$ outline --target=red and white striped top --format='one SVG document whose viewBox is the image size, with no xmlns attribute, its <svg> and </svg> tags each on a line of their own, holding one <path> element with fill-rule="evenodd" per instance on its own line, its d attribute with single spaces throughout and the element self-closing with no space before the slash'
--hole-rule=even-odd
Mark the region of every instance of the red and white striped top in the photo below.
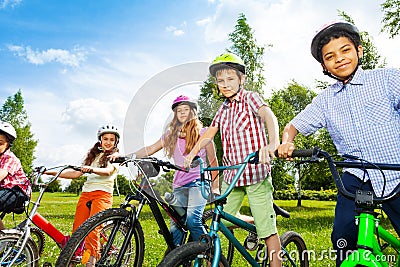
<svg viewBox="0 0 400 267">
<path fill-rule="evenodd" d="M 267 105 L 260 95 L 255 92 L 247 91 L 242 89 L 233 101 L 227 100 L 220 106 L 210 126 L 219 128 L 221 135 L 223 150 L 223 164 L 227 166 L 241 163 L 247 155 L 260 149 L 268 144 L 267 139 L 264 122 L 258 115 L 258 111 L 262 106 Z M 264 180 L 267 176 L 270 170 L 270 166 L 265 164 L 249 164 L 235 186 L 245 186 L 255 184 Z M 224 173 L 224 181 L 230 184 L 237 170 L 229 170 Z"/>
</svg>

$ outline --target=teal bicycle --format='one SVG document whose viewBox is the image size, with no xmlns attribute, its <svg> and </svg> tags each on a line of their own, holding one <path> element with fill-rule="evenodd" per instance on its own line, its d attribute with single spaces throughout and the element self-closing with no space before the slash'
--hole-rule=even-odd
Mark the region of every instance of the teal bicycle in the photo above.
<svg viewBox="0 0 400 267">
<path fill-rule="evenodd" d="M 321 159 L 326 160 L 328 164 L 338 190 L 342 194 L 346 197 L 355 201 L 358 215 L 355 217 L 355 221 L 358 226 L 358 233 L 357 250 L 349 254 L 340 266 L 345 267 L 361 266 L 362 267 L 379 267 L 400 266 L 400 261 L 398 254 L 400 247 L 400 240 L 382 227 L 379 223 L 380 222 L 379 215 L 375 210 L 381 208 L 381 204 L 399 195 L 400 191 L 400 186 L 386 197 L 377 197 L 373 192 L 369 191 L 358 190 L 353 194 L 347 191 L 342 182 L 341 177 L 337 169 L 338 167 L 353 168 L 357 168 L 365 170 L 370 169 L 377 169 L 381 171 L 384 177 L 383 170 L 391 170 L 400 171 L 400 164 L 390 164 L 372 163 L 351 155 L 342 155 L 342 158 L 352 159 L 349 161 L 335 161 L 330 154 L 318 148 L 307 150 L 295 150 L 296 154 L 294 156 L 308 157 L 311 159 L 303 162 L 315 163 L 320 162 Z M 384 254 L 390 246 L 398 255 Z"/>
<path fill-rule="evenodd" d="M 268 252 L 264 242 L 252 242 L 247 238 L 243 246 L 230 229 L 222 223 L 222 219 L 228 221 L 239 228 L 244 229 L 250 233 L 249 236 L 256 236 L 256 229 L 255 225 L 244 221 L 233 215 L 226 213 L 223 209 L 227 197 L 231 192 L 237 181 L 249 163 L 258 163 L 258 152 L 254 152 L 246 157 L 243 162 L 237 165 L 231 166 L 208 167 L 204 168 L 204 164 L 200 158 L 193 161 L 200 163 L 200 171 L 202 183 L 202 193 L 204 198 L 208 198 L 209 195 L 204 186 L 206 184 L 205 173 L 212 171 L 237 170 L 232 182 L 225 192 L 221 196 L 216 196 L 213 202 L 215 206 L 213 210 L 213 216 L 208 234 L 201 237 L 201 240 L 194 242 L 190 242 L 174 250 L 165 257 L 159 266 L 164 267 L 187 266 L 210 266 L 214 267 L 221 266 L 230 266 L 230 262 L 227 261 L 226 257 L 230 258 L 232 255 L 224 255 L 224 250 L 221 245 L 221 240 L 220 233 L 222 233 L 226 238 L 240 253 L 251 266 L 269 266 Z M 306 245 L 301 235 L 292 231 L 281 234 L 280 238 L 282 249 L 279 255 L 282 259 L 283 266 L 302 267 L 308 267 L 309 263 Z M 284 216 L 287 212 L 274 205 L 275 212 Z M 255 256 L 251 255 L 248 250 L 256 250 Z"/>
</svg>

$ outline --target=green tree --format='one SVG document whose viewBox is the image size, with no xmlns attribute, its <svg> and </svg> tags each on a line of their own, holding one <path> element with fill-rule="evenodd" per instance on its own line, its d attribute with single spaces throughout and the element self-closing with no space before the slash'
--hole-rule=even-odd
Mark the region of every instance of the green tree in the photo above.
<svg viewBox="0 0 400 267">
<path fill-rule="evenodd" d="M 378 50 L 377 48 L 373 43 L 373 39 L 368 32 L 362 31 L 360 31 L 361 42 L 363 49 L 363 56 L 361 59 L 361 65 L 363 69 L 372 69 L 385 67 L 386 63 L 385 58 L 382 62 L 381 59 L 381 55 L 378 54 Z M 343 11 L 338 10 L 338 12 L 341 17 L 346 21 L 355 25 L 354 20 L 348 15 Z"/>
<path fill-rule="evenodd" d="M 281 134 L 286 124 L 290 122 L 294 117 L 308 105 L 317 94 L 313 91 L 300 85 L 293 80 L 286 88 L 273 92 L 272 96 L 267 101 L 271 109 L 277 117 Z M 304 189 L 320 190 L 321 188 L 328 189 L 333 188 L 333 182 L 326 166 L 319 164 L 312 164 L 310 165 L 304 165 L 301 172 L 302 180 L 301 184 Z M 277 190 L 293 188 L 294 180 L 293 174 L 295 165 L 291 162 L 281 159 L 275 159 L 274 165 L 272 169 L 272 175 L 274 187 Z M 302 135 L 298 135 L 294 141 L 297 148 L 302 149 L 312 148 L 316 146 L 320 147 L 326 151 L 335 153 L 336 150 L 328 133 L 324 130 L 320 130 L 316 134 L 306 137 Z"/>
<path fill-rule="evenodd" d="M 50 192 L 52 193 L 56 192 L 60 192 L 62 191 L 61 184 L 59 180 L 56 180 L 51 183 L 51 184 L 47 186 L 46 191 L 46 192 Z"/>
<path fill-rule="evenodd" d="M 114 189 L 114 194 L 126 195 L 132 191 L 128 180 L 125 176 L 126 175 L 118 174 L 116 180 L 116 185 Z"/>
<path fill-rule="evenodd" d="M 232 43 L 232 46 L 227 50 L 234 53 L 241 57 L 246 64 L 246 89 L 257 92 L 263 95 L 263 87 L 265 84 L 265 79 L 263 75 L 264 67 L 263 59 L 265 47 L 257 45 L 257 41 L 254 36 L 254 32 L 247 22 L 246 16 L 242 13 L 238 17 L 237 23 L 233 32 L 229 34 L 229 39 Z"/>
<path fill-rule="evenodd" d="M 150 179 L 153 185 L 153 188 L 159 192 L 161 194 L 165 193 L 166 192 L 171 192 L 172 190 L 172 185 L 175 172 L 176 171 L 168 171 L 170 172 L 166 172 L 159 176 Z"/>
<path fill-rule="evenodd" d="M 79 195 L 82 190 L 83 185 L 85 182 L 87 178 L 86 176 L 82 176 L 76 179 L 72 179 L 70 185 L 67 187 L 66 187 L 65 191 L 71 193 L 76 193 L 76 195 Z"/>
<path fill-rule="evenodd" d="M 240 14 L 238 18 L 237 23 L 233 32 L 229 34 L 229 39 L 232 43 L 231 47 L 226 51 L 234 53 L 243 59 L 246 65 L 246 84 L 245 86 L 247 90 L 256 91 L 263 95 L 263 85 L 265 85 L 265 80 L 262 74 L 264 66 L 263 57 L 265 46 L 258 46 L 252 28 L 248 25 L 247 20 L 244 14 Z M 220 106 L 222 99 L 219 94 L 218 89 L 215 84 L 214 78 L 209 76 L 207 80 L 203 83 L 198 101 L 199 105 L 199 117 L 203 124 L 206 126 L 210 125 L 218 107 Z M 221 162 L 222 154 L 222 146 L 219 132 L 214 139 L 217 151 L 217 155 L 219 162 Z"/>
<path fill-rule="evenodd" d="M 382 10 L 384 14 L 384 16 L 382 20 L 383 25 L 381 31 L 383 32 L 385 31 L 389 33 L 390 37 L 390 38 L 394 38 L 395 36 L 399 34 L 400 28 L 400 0 L 386 0 L 382 5 L 381 3 Z"/>
<path fill-rule="evenodd" d="M 32 171 L 32 165 L 35 158 L 34 156 L 34 152 L 37 145 L 38 141 L 34 139 L 34 135 L 31 131 L 31 125 L 28 120 L 28 116 L 26 111 L 24 107 L 24 102 L 21 91 L 20 89 L 15 95 L 7 98 L 0 111 L 0 120 L 9 122 L 13 125 L 17 133 L 17 137 L 12 146 L 11 149 L 15 154 L 21 161 L 22 166 L 25 173 L 29 175 Z"/>
</svg>

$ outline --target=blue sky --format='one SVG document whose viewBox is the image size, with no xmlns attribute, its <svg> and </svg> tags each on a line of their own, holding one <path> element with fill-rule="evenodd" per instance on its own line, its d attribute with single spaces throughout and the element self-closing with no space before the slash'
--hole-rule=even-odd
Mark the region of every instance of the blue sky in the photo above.
<svg viewBox="0 0 400 267">
<path fill-rule="evenodd" d="M 52 165 L 62 163 L 78 164 L 95 141 L 97 128 L 104 123 L 113 123 L 123 130 L 129 108 L 136 93 L 145 83 L 168 68 L 191 62 L 209 62 L 229 46 L 228 35 L 233 29 L 240 12 L 245 14 L 259 45 L 273 44 L 265 53 L 266 94 L 270 94 L 271 90 L 282 88 L 293 79 L 301 84 L 312 87 L 315 79 L 332 81 L 322 75 L 320 68 L 308 52 L 312 36 L 321 25 L 337 18 L 337 10 L 342 10 L 351 15 L 360 30 L 370 33 L 379 52 L 386 59 L 388 66 L 399 67 L 400 57 L 398 50 L 400 43 L 399 37 L 390 40 L 386 33 L 380 33 L 382 14 L 380 6 L 383 1 L 370 0 L 336 1 L 304 0 L 192 0 L 188 1 L 168 0 L 149 0 L 145 1 L 127 0 L 70 0 L 66 1 L 34 0 L 0 0 L 0 103 L 21 89 L 34 135 L 39 141 L 36 153 L 36 164 Z M 123 136 L 123 139 L 141 139 L 146 145 L 158 139 L 170 113 L 169 104 L 178 94 L 186 93 L 195 97 L 198 89 L 180 87 L 165 88 L 165 92 L 154 104 L 151 114 L 139 114 L 146 118 L 147 131 L 139 136 Z M 124 152 L 124 140 L 121 147 Z"/>
</svg>

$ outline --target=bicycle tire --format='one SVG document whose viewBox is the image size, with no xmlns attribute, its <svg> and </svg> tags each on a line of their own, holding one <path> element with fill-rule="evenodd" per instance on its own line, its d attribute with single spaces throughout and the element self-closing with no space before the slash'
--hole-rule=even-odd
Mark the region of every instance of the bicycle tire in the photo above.
<svg viewBox="0 0 400 267">
<path fill-rule="evenodd" d="M 195 242 L 189 242 L 182 246 L 175 249 L 164 258 L 162 262 L 157 267 L 168 267 L 189 266 L 193 266 L 193 262 L 196 258 L 200 260 L 200 266 L 210 266 L 213 257 L 212 252 L 213 252 L 209 243 L 202 242 L 199 241 Z M 224 267 L 230 266 L 226 258 L 222 254 L 220 258 L 219 266 Z"/>
<path fill-rule="evenodd" d="M 9 234 L 4 234 L 0 236 L 0 254 L 1 266 L 7 266 L 13 260 L 15 255 L 20 248 L 16 246 L 21 236 L 17 234 L 7 233 Z M 12 266 L 39 267 L 39 254 L 38 249 L 34 241 L 30 238 L 29 238 L 22 253 L 15 262 Z"/>
<path fill-rule="evenodd" d="M 61 267 L 70 266 L 71 263 L 76 264 L 73 266 L 84 266 L 74 258 L 74 254 L 91 231 L 100 226 L 103 227 L 103 231 L 111 231 L 116 225 L 120 225 L 112 244 L 108 244 L 109 238 L 101 239 L 101 250 L 108 245 L 112 245 L 112 250 L 110 250 L 105 254 L 104 251 L 100 251 L 101 257 L 96 265 L 103 266 L 117 266 L 113 263 L 119 254 L 123 255 L 123 262 L 120 266 L 141 266 L 144 258 L 144 236 L 142 228 L 138 220 L 134 226 L 130 225 L 131 222 L 126 220 L 130 217 L 129 211 L 119 208 L 114 208 L 105 210 L 96 214 L 83 223 L 72 235 L 70 239 L 61 251 L 61 252 L 54 267 Z M 126 234 L 131 226 L 134 231 L 129 247 L 125 251 L 121 252 L 120 247 L 125 239 Z M 106 232 L 105 235 L 109 237 Z"/>
<path fill-rule="evenodd" d="M 296 232 L 292 231 L 284 232 L 280 237 L 281 246 L 285 249 L 285 252 L 281 254 L 282 256 L 282 266 L 284 267 L 286 266 L 309 267 L 309 260 L 307 248 L 305 242 L 301 236 L 301 235 Z M 292 264 L 288 258 L 289 255 L 295 262 L 295 265 Z"/>
<path fill-rule="evenodd" d="M 224 237 L 221 233 L 220 237 L 221 241 L 221 247 L 222 253 L 225 257 L 230 267 L 232 265 L 234 254 L 235 248 L 232 242 Z M 213 208 L 209 210 L 205 211 L 202 218 L 203 224 L 206 229 L 207 233 L 208 232 L 210 224 L 213 214 Z M 233 230 L 230 231 L 233 233 Z"/>
<path fill-rule="evenodd" d="M 45 236 L 43 232 L 40 228 L 35 227 L 31 227 L 31 237 L 35 242 L 37 246 L 39 255 L 40 257 L 42 253 L 43 253 L 45 245 Z"/>
</svg>

